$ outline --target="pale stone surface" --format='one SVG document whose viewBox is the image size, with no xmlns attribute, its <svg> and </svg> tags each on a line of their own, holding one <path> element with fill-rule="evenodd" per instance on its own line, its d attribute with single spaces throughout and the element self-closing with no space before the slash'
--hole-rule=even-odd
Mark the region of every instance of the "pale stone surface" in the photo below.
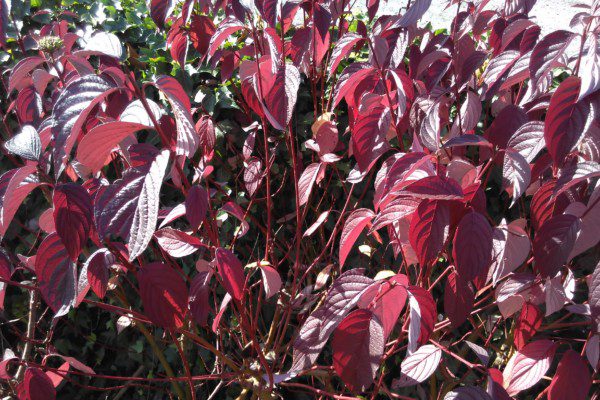
<svg viewBox="0 0 600 400">
<path fill-rule="evenodd" d="M 580 9 L 573 7 L 576 4 L 589 4 L 592 0 L 538 0 L 530 13 L 533 20 L 542 28 L 542 36 L 559 29 L 569 29 L 569 23 L 571 19 Z M 433 0 L 430 8 L 421 20 L 423 22 L 431 21 L 434 28 L 448 28 L 456 13 L 456 5 L 446 10 L 447 0 Z M 380 13 L 387 14 L 393 14 L 399 12 L 400 8 L 407 4 L 407 0 L 388 0 L 387 2 L 383 1 L 381 6 Z M 500 8 L 504 4 L 504 0 L 491 0 L 486 7 L 487 9 Z M 357 0 L 356 5 L 364 9 L 365 0 Z"/>
</svg>

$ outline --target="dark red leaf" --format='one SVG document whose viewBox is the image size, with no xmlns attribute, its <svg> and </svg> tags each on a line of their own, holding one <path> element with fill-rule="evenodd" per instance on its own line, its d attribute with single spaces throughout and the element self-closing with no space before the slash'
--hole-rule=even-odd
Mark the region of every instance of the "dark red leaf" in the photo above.
<svg viewBox="0 0 600 400">
<path fill-rule="evenodd" d="M 138 271 L 138 276 L 140 295 L 145 313 L 152 322 L 164 328 L 179 328 L 183 326 L 187 309 L 188 295 L 188 290 L 183 279 L 172 267 L 160 262 L 155 262 L 144 266 Z"/>
<path fill-rule="evenodd" d="M 575 216 L 567 214 L 562 214 L 551 218 L 542 225 L 536 234 L 533 243 L 533 251 L 535 264 L 535 268 L 545 277 L 553 278 L 568 259 L 568 257 L 575 243 L 580 224 L 580 219 Z"/>
<path fill-rule="evenodd" d="M 87 241 L 93 228 L 92 215 L 93 217 L 92 201 L 91 197 L 85 188 L 76 184 L 65 184 L 55 187 L 53 198 L 54 218 L 56 230 L 64 245 L 67 249 L 72 260 L 76 261 Z"/>
<path fill-rule="evenodd" d="M 197 229 L 206 217 L 209 206 L 209 197 L 205 188 L 198 185 L 196 185 L 191 187 L 188 191 L 185 202 L 185 211 L 186 217 L 191 226 L 194 230 Z"/>
<path fill-rule="evenodd" d="M 57 233 L 52 233 L 45 238 L 39 247 L 35 262 L 35 270 L 39 283 L 40 292 L 44 300 L 54 312 L 56 317 L 66 314 L 75 303 L 77 290 L 76 285 L 76 267 L 71 260 L 67 251 Z"/>
<path fill-rule="evenodd" d="M 579 354 L 573 350 L 569 349 L 564 354 L 558 366 L 554 377 L 548 389 L 548 400 L 560 400 L 564 399 L 575 400 L 584 400 L 588 398 L 588 394 L 592 384 L 592 377 L 586 362 Z"/>
<path fill-rule="evenodd" d="M 457 328 L 465 322 L 472 311 L 475 297 L 473 291 L 467 282 L 465 281 L 454 272 L 453 272 L 448 276 L 444 291 L 444 310 L 450 320 L 453 327 Z"/>
</svg>

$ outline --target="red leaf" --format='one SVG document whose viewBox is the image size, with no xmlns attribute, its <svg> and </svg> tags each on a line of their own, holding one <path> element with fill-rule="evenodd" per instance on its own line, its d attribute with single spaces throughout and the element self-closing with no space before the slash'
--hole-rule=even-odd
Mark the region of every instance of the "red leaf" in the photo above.
<svg viewBox="0 0 600 400">
<path fill-rule="evenodd" d="M 551 365 L 555 350 L 555 343 L 549 340 L 540 340 L 530 343 L 520 350 L 515 353 L 509 360 L 503 372 L 504 385 L 509 395 L 513 396 L 521 391 L 528 389 L 538 383 L 545 374 Z"/>
<path fill-rule="evenodd" d="M 423 345 L 428 341 L 430 336 L 433 331 L 435 322 L 437 315 L 436 304 L 430 292 L 418 286 L 410 286 L 407 288 L 409 295 L 410 319 L 408 338 L 408 353 L 414 352 L 419 344 Z"/>
<path fill-rule="evenodd" d="M 190 100 L 180 83 L 174 78 L 170 76 L 166 76 L 162 75 L 156 79 L 155 86 L 165 94 L 170 104 L 175 118 L 177 131 L 176 154 L 188 157 L 192 157 L 198 148 L 199 138 L 194 126 L 190 111 L 191 107 Z"/>
<path fill-rule="evenodd" d="M 226 249 L 218 248 L 215 254 L 216 258 L 218 272 L 225 290 L 235 299 L 241 301 L 243 297 L 243 293 L 245 284 L 245 277 L 242 264 L 232 252 Z"/>
<path fill-rule="evenodd" d="M 1 178 L 7 180 L 3 195 L 0 199 L 0 237 L 5 234 L 20 205 L 31 191 L 40 185 L 38 178 L 34 173 L 36 169 L 35 164 L 31 163 L 20 168 L 9 171 L 3 174 Z"/>
<path fill-rule="evenodd" d="M 315 362 L 331 334 L 340 322 L 359 301 L 362 295 L 370 288 L 374 281 L 364 275 L 362 269 L 352 269 L 341 274 L 333 283 L 322 305 L 310 314 L 302 326 L 294 342 L 293 361 L 290 372 L 300 371 L 310 367 Z"/>
<path fill-rule="evenodd" d="M 544 123 L 539 121 L 531 121 L 526 123 L 517 129 L 517 130 L 508 141 L 507 147 L 514 149 L 526 159 L 530 163 L 545 146 L 544 135 Z"/>
<path fill-rule="evenodd" d="M 267 265 L 260 264 L 259 266 L 261 273 L 263 283 L 265 290 L 265 297 L 268 299 L 278 293 L 282 285 L 282 281 L 280 276 L 276 269 Z"/>
<path fill-rule="evenodd" d="M 342 268 L 352 248 L 358 237 L 375 216 L 373 212 L 368 209 L 362 208 L 354 211 L 349 215 L 345 222 L 340 239 L 340 245 L 339 258 L 340 266 Z"/>
<path fill-rule="evenodd" d="M 299 206 L 305 205 L 310 196 L 313 187 L 318 177 L 322 171 L 324 164 L 320 163 L 312 163 L 303 171 L 298 181 L 299 199 Z"/>
<path fill-rule="evenodd" d="M 297 99 L 297 95 L 301 79 L 298 69 L 293 64 L 286 64 L 282 66 L 278 66 L 275 73 L 267 68 L 270 62 L 261 62 L 259 74 L 261 74 L 261 89 L 263 109 L 267 118 L 274 128 L 282 131 L 286 129 L 292 117 Z"/>
<path fill-rule="evenodd" d="M 362 309 L 354 311 L 345 318 L 336 329 L 332 340 L 333 360 L 333 365 L 336 372 L 342 379 L 348 388 L 354 392 L 362 392 L 371 385 L 378 369 L 380 360 L 383 354 L 385 344 L 382 326 L 378 319 L 370 311 Z"/>
<path fill-rule="evenodd" d="M 493 231 L 493 244 L 492 259 L 493 281 L 495 284 L 502 278 L 515 270 L 525 262 L 531 250 L 531 243 L 528 235 L 517 223 L 513 222 L 511 224 L 497 226 Z"/>
<path fill-rule="evenodd" d="M 92 198 L 84 187 L 76 184 L 64 184 L 55 187 L 53 198 L 54 218 L 56 230 L 67 250 L 72 260 L 76 261 L 87 241 L 93 228 L 92 213 Z"/>
<path fill-rule="evenodd" d="M 577 77 L 569 77 L 562 82 L 551 97 L 545 122 L 544 137 L 548 151 L 552 158 L 555 166 L 561 166 L 566 156 L 578 142 L 584 130 L 585 123 L 587 118 L 587 112 L 584 108 L 577 105 L 577 99 L 579 95 L 581 84 L 581 80 Z"/>
<path fill-rule="evenodd" d="M 550 180 L 542 185 L 533 196 L 530 204 L 531 216 L 531 221 L 533 228 L 537 230 L 549 219 L 554 216 L 562 213 L 568 205 L 570 201 L 566 195 L 553 196 L 556 189 L 556 180 Z"/>
<path fill-rule="evenodd" d="M 528 302 L 523 307 L 514 327 L 514 343 L 517 350 L 521 350 L 535 334 L 543 321 L 543 313 L 534 305 Z"/>
<path fill-rule="evenodd" d="M 152 322 L 164 328 L 179 328 L 183 326 L 187 307 L 188 295 L 188 290 L 183 279 L 172 267 L 160 262 L 155 262 L 144 266 L 139 270 L 138 275 L 140 294 L 145 313 Z"/>
<path fill-rule="evenodd" d="M 9 77 L 8 88 L 7 93 L 11 92 L 18 87 L 33 70 L 45 62 L 44 57 L 35 56 L 27 57 L 19 61 L 12 69 L 12 71 Z M 4 2 L 0 2 L 0 7 L 3 7 Z"/>
<path fill-rule="evenodd" d="M 185 202 L 185 211 L 186 217 L 191 226 L 194 230 L 198 229 L 200 225 L 206 217 L 209 206 L 209 196 L 205 188 L 198 185 L 196 185 L 191 187 L 188 191 Z"/>
<path fill-rule="evenodd" d="M 419 136 L 423 145 L 431 151 L 435 151 L 440 148 L 441 144 L 440 139 L 440 118 L 439 111 L 441 102 L 437 101 L 427 109 L 426 115 L 421 124 L 419 132 Z"/>
<path fill-rule="evenodd" d="M 162 150 L 148 165 L 140 166 L 136 169 L 131 168 L 125 171 L 122 178 L 117 180 L 112 184 L 99 190 L 95 198 L 94 213 L 96 226 L 99 236 L 103 239 L 110 234 L 118 235 L 129 242 L 129 256 L 131 261 L 143 252 L 151 240 L 155 230 L 158 218 L 159 196 L 169 156 L 168 150 Z M 152 150 L 156 151 L 155 147 L 149 146 Z M 145 153 L 149 152 L 144 148 Z"/>
<path fill-rule="evenodd" d="M 149 6 L 150 10 L 150 15 L 152 19 L 159 28 L 164 29 L 164 25 L 166 20 L 170 15 L 172 11 L 173 5 L 171 0 L 150 0 Z"/>
<path fill-rule="evenodd" d="M 76 79 L 70 82 L 62 92 L 54 105 L 52 112 L 54 119 L 52 129 L 52 133 L 54 137 L 53 157 L 54 173 L 57 179 L 64 169 L 64 165 L 80 133 L 80 131 L 89 113 L 99 102 L 103 100 L 116 89 L 109 82 L 102 78 L 93 74 L 89 74 Z"/>
<path fill-rule="evenodd" d="M 171 257 L 180 258 L 192 254 L 202 247 L 207 247 L 201 240 L 197 238 L 179 230 L 171 228 L 164 228 L 155 232 L 154 235 L 162 249 L 168 253 Z"/>
<path fill-rule="evenodd" d="M 19 133 L 18 133 L 4 143 L 4 148 L 9 152 L 17 155 L 28 160 L 37 161 L 40 157 L 42 150 L 42 145 L 40 137 L 36 129 L 29 125 L 24 125 Z"/>
<path fill-rule="evenodd" d="M 38 278 L 40 292 L 44 300 L 51 308 L 55 313 L 55 317 L 61 316 L 67 313 L 71 307 L 75 304 L 76 294 L 76 267 L 71 261 L 69 255 L 57 233 L 52 233 L 45 238 L 39 247 L 35 262 L 35 271 Z"/>
<path fill-rule="evenodd" d="M 211 38 L 215 32 L 216 28 L 210 16 L 193 14 L 191 20 L 189 35 L 192 44 L 201 56 L 205 55 L 208 49 Z"/>
<path fill-rule="evenodd" d="M 517 151 L 510 149 L 505 150 L 503 165 L 502 176 L 503 189 L 507 190 L 512 197 L 511 208 L 516 202 L 525 192 L 531 181 L 531 169 L 525 158 Z"/>
<path fill-rule="evenodd" d="M 548 389 L 548 400 L 560 400 L 564 399 L 575 400 L 584 400 L 588 398 L 588 394 L 592 384 L 592 377 L 586 362 L 577 352 L 569 349 L 564 354 L 557 368 L 556 373 Z"/>
<path fill-rule="evenodd" d="M 18 399 L 21 400 L 54 400 L 56 397 L 56 389 L 55 389 L 51 379 L 41 370 L 37 368 L 27 368 L 25 372 L 23 380 L 17 387 Z"/>
<path fill-rule="evenodd" d="M 435 261 L 445 242 L 449 234 L 450 214 L 448 203 L 440 200 L 430 200 L 426 199 L 421 202 L 413 216 L 410 224 L 409 237 L 411 245 L 417 254 L 421 265 L 425 265 Z"/>
<path fill-rule="evenodd" d="M 595 35 L 589 35 L 588 37 L 589 45 L 588 50 L 583 57 L 581 63 L 581 67 L 578 74 L 581 79 L 581 88 L 579 96 L 579 100 L 597 91 L 600 87 L 600 48 L 597 36 Z"/>
<path fill-rule="evenodd" d="M 576 36 L 571 32 L 560 29 L 545 36 L 542 40 L 537 43 L 532 52 L 529 69 L 533 86 L 537 86 L 537 83 L 540 78 L 551 71 L 555 67 L 571 41 Z"/>
<path fill-rule="evenodd" d="M 213 150 L 215 145 L 216 139 L 214 124 L 210 116 L 204 115 L 196 122 L 196 129 L 198 133 L 199 137 L 200 145 L 203 152 L 206 155 L 210 154 Z"/>
<path fill-rule="evenodd" d="M 244 25 L 240 21 L 234 18 L 230 17 L 220 23 L 210 41 L 208 49 L 208 56 L 212 57 L 216 51 L 227 38 L 234 33 L 242 29 L 244 29 Z"/>
<path fill-rule="evenodd" d="M 472 311 L 475 297 L 473 291 L 466 281 L 465 281 L 455 273 L 453 271 L 448 277 L 444 291 L 444 310 L 450 320 L 452 327 L 457 328 L 465 322 Z"/>
<path fill-rule="evenodd" d="M 535 268 L 545 277 L 553 278 L 568 259 L 568 257 L 575 243 L 580 224 L 580 219 L 572 215 L 566 214 L 562 214 L 551 218 L 543 224 L 536 234 L 533 243 L 533 251 L 535 263 Z"/>
<path fill-rule="evenodd" d="M 463 280 L 468 281 L 475 279 L 477 277 L 486 277 L 490 265 L 492 260 L 492 242 L 493 230 L 486 218 L 482 215 L 471 209 L 461 220 L 457 227 L 453 243 L 453 256 L 456 266 L 457 271 Z"/>
<path fill-rule="evenodd" d="M 329 74 L 333 75 L 339 64 L 343 59 L 347 56 L 354 46 L 364 39 L 363 37 L 355 33 L 351 32 L 346 32 L 336 43 L 332 51 L 331 55 L 331 59 L 329 69 Z"/>
<path fill-rule="evenodd" d="M 263 169 L 261 160 L 255 157 L 251 157 L 245 161 L 245 166 L 243 175 L 245 186 L 250 196 L 253 196 L 259 186 L 263 176 Z"/>
<path fill-rule="evenodd" d="M 97 296 L 102 299 L 106 293 L 109 281 L 110 272 L 110 268 L 117 263 L 117 259 L 111 252 L 106 249 L 99 249 L 89 257 L 84 266 L 82 272 L 87 271 L 87 279 L 92 289 Z"/>
<path fill-rule="evenodd" d="M 396 323 L 405 305 L 408 294 L 406 287 L 409 283 L 407 276 L 402 274 L 397 274 L 381 284 L 371 286 L 361 297 L 359 307 L 364 308 L 369 308 L 382 324 L 384 335 L 384 339 L 387 339 L 393 330 Z"/>
<path fill-rule="evenodd" d="M 138 123 L 117 121 L 112 121 L 104 124 L 97 125 L 88 132 L 79 143 L 77 150 L 77 160 L 90 169 L 92 174 L 96 173 L 110 161 L 109 155 L 114 151 L 120 143 L 130 135 L 139 130 L 150 129 L 149 127 Z"/>
</svg>

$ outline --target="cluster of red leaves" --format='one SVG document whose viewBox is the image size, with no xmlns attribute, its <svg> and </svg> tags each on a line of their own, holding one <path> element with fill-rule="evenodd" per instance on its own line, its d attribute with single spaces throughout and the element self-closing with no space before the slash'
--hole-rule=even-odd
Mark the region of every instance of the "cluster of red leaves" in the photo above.
<svg viewBox="0 0 600 400">
<path fill-rule="evenodd" d="M 230 85 L 238 109 L 232 119 L 243 135 L 241 147 L 230 131 L 222 144 L 215 133 L 217 118 L 194 104 L 177 79 L 164 75 L 142 84 L 120 63 L 121 44 L 115 35 L 98 31 L 82 49 L 65 20 L 48 25 L 32 36 L 40 50 L 15 64 L 9 77 L 10 107 L 21 128 L 3 145 L 16 166 L 0 176 L 0 233 L 4 238 L 0 267 L 2 297 L 9 283 L 31 292 L 33 314 L 38 292 L 56 322 L 84 302 L 119 315 L 123 325 L 133 322 L 153 345 L 153 333 L 163 332 L 181 354 L 181 381 L 163 358 L 159 358 L 177 397 L 197 398 L 195 381 L 216 376 L 196 376 L 179 343 L 186 341 L 209 350 L 219 364 L 217 379 L 238 384 L 243 394 L 292 396 L 294 391 L 307 391 L 317 397 L 357 394 L 403 398 L 422 395 L 428 385 L 433 399 L 509 399 L 522 393 L 546 393 L 549 399 L 586 399 L 598 368 L 600 316 L 600 266 L 596 266 L 600 236 L 600 122 L 599 1 L 581 9 L 568 29 L 540 36 L 540 27 L 527 17 L 532 1 L 507 0 L 502 10 L 486 10 L 487 1 L 461 2 L 448 35 L 416 26 L 432 1 L 414 0 L 398 14 L 375 17 L 380 1 L 367 1 L 370 26 L 351 18 L 349 1 L 255 0 L 252 7 L 240 1 L 185 1 L 177 16 L 167 0 L 152 0 L 149 15 L 165 31 L 173 60 L 183 66 L 190 58 L 217 68 L 221 81 Z M 73 358 L 60 356 L 47 341 L 34 355 L 26 344 L 20 356 L 8 353 L 0 365 L 0 376 L 20 399 L 52 399 L 65 371 L 91 376 L 95 372 Z M 48 198 L 47 208 L 37 219 L 42 242 L 30 249 L 31 258 L 14 252 L 7 237 L 19 236 L 13 221 L 23 200 L 34 190 Z M 308 92 L 310 129 L 300 129 L 301 92 Z M 233 164 L 244 182 L 220 182 L 227 163 Z M 47 358 L 59 356 L 66 361 L 61 371 L 47 366 Z M 366 256 L 356 256 L 359 238 L 366 238 Z M 234 232 L 225 230 L 223 215 L 237 221 Z M 549 386 L 537 383 L 556 365 Z M 389 253 L 388 263 L 375 261 L 374 252 Z M 61 42 L 59 48 L 45 49 L 50 37 Z M 330 199 L 336 183 L 342 196 Z M 173 204 L 160 204 L 167 194 Z M 292 202 L 293 212 L 282 213 Z"/>
</svg>

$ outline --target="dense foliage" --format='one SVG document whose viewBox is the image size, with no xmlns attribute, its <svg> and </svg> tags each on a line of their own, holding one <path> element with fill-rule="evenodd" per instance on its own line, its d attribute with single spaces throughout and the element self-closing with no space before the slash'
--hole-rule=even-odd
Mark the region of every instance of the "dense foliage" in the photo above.
<svg viewBox="0 0 600 400">
<path fill-rule="evenodd" d="M 419 22 L 432 0 L 409 0 L 393 15 L 380 15 L 380 0 L 367 0 L 367 15 L 357 14 L 354 0 L 153 0 L 30 2 L 0 0 L 0 62 L 2 67 L 0 213 L 0 290 L 1 330 L 0 393 L 11 398 L 38 400 L 61 398 L 300 399 L 306 398 L 489 399 L 598 399 L 600 336 L 600 1 L 581 6 L 570 27 L 545 35 L 527 14 L 536 0 L 507 0 L 500 10 L 486 8 L 488 1 L 449 1 L 458 6 L 450 30 L 435 31 Z"/>
</svg>

